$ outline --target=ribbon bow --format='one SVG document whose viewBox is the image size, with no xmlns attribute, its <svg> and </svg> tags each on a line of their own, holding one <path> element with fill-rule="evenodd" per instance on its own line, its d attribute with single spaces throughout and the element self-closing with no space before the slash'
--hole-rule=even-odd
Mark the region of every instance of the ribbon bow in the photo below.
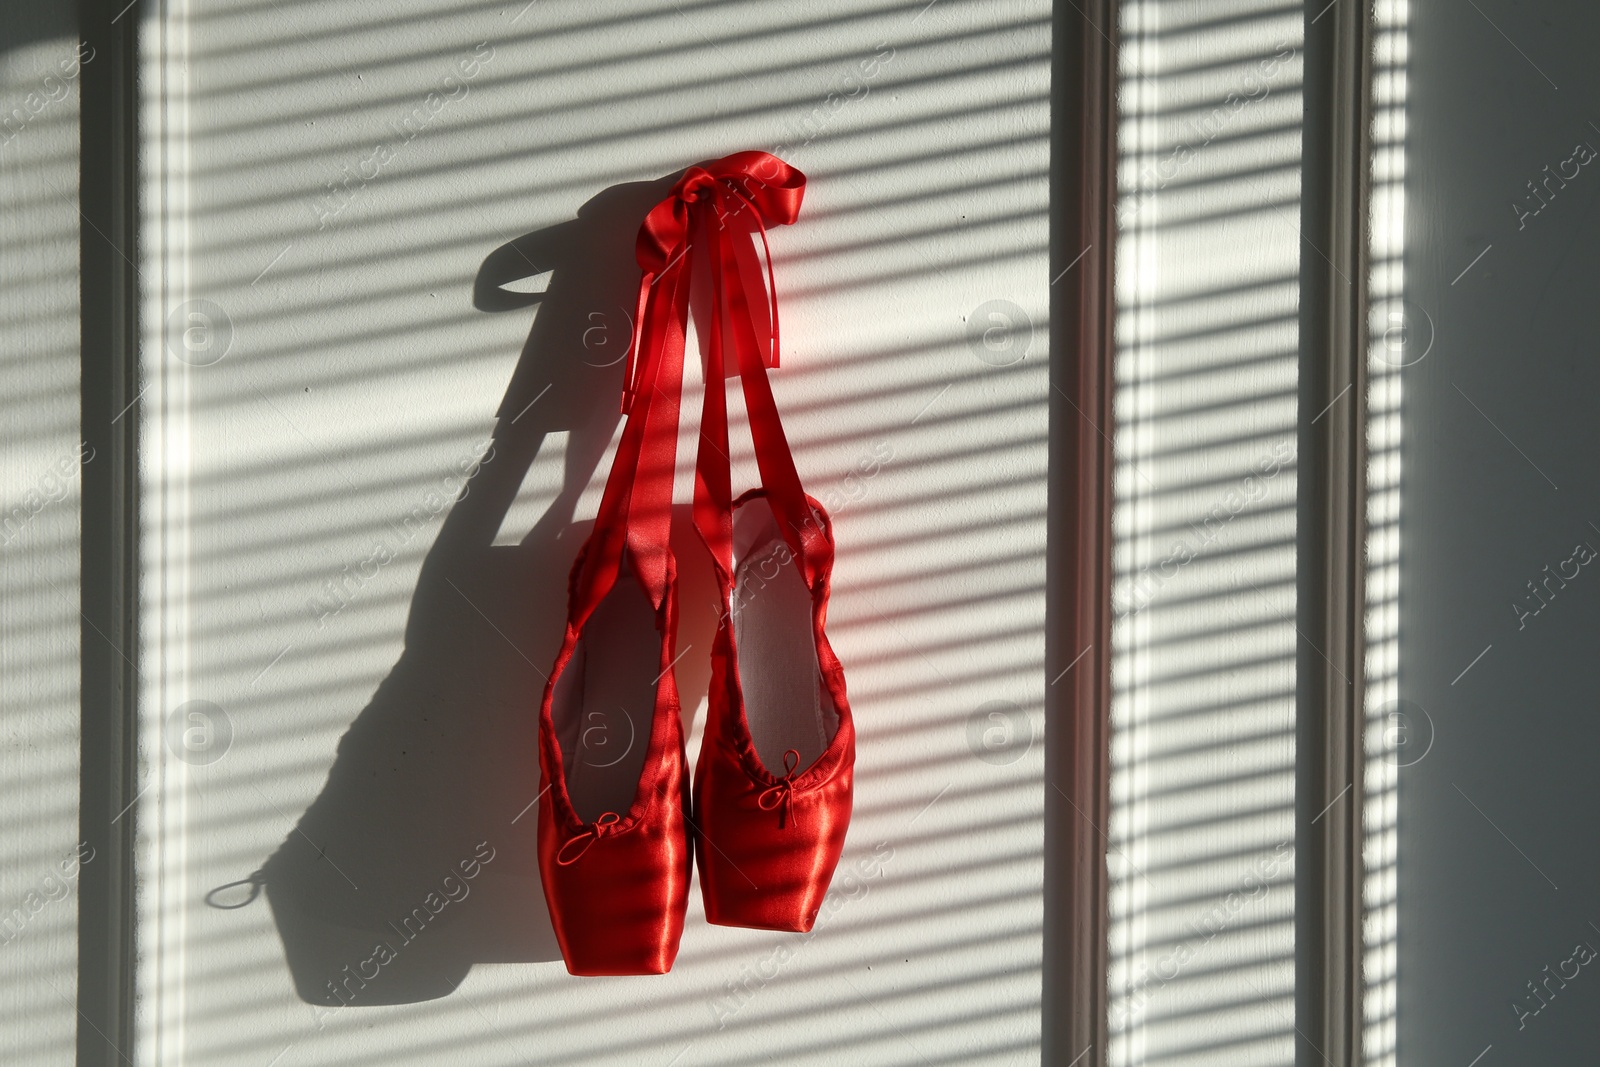
<svg viewBox="0 0 1600 1067">
<path fill-rule="evenodd" d="M 758 806 L 764 810 L 773 810 L 781 806 L 779 828 L 785 828 L 793 817 L 794 774 L 798 766 L 800 756 L 797 750 L 789 749 L 784 752 L 784 777 L 758 795 Z"/>
<path fill-rule="evenodd" d="M 567 866 L 577 861 L 596 841 L 608 835 L 622 819 L 618 814 L 609 811 L 602 814 L 586 829 L 570 838 L 556 854 L 556 863 L 561 866 Z M 576 850 L 569 855 L 569 850 L 576 846 Z"/>
<path fill-rule="evenodd" d="M 697 221 L 724 254 L 713 258 L 713 272 L 721 276 L 714 288 L 714 313 L 719 323 L 725 315 L 731 317 L 736 343 L 752 342 L 762 350 L 767 367 L 778 366 L 777 313 L 766 227 L 793 223 L 798 216 L 806 179 L 802 173 L 767 152 L 743 151 L 686 170 L 666 197 L 647 214 L 636 241 L 636 258 L 642 270 L 635 335 L 629 349 L 622 410 L 627 412 L 650 369 L 667 346 L 682 350 L 689 295 L 691 233 Z M 750 236 L 759 234 L 767 260 L 764 278 Z M 758 293 L 765 297 L 757 307 L 749 297 Z"/>
</svg>

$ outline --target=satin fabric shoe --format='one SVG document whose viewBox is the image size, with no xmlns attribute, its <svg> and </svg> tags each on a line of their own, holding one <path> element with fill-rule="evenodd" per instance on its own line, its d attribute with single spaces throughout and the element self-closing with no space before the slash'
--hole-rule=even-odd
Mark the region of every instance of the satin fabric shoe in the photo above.
<svg viewBox="0 0 1600 1067">
<path fill-rule="evenodd" d="M 593 528 L 572 569 L 564 640 L 547 680 L 539 713 L 538 750 L 542 784 L 538 828 L 538 859 L 547 907 L 568 971 L 575 975 L 661 974 L 669 970 L 679 949 L 693 856 L 687 830 L 686 760 L 675 677 L 676 567 L 669 543 L 688 279 L 681 273 L 664 282 L 650 322 L 676 328 L 680 342 L 646 354 L 634 364 L 627 418 Z M 608 742 L 605 755 L 596 759 L 583 740 L 602 723 Z M 625 725 L 628 745 L 620 757 L 610 755 Z"/>
<path fill-rule="evenodd" d="M 712 316 L 705 331 L 706 383 L 696 470 L 694 522 L 713 560 L 723 611 L 713 646 L 707 720 L 695 774 L 693 830 L 706 916 L 710 923 L 796 931 L 811 930 L 842 850 L 852 807 L 855 736 L 842 670 L 824 632 L 834 551 L 831 524 L 823 508 L 804 493 L 776 408 L 766 368 L 778 365 L 776 299 L 755 259 L 753 233 L 765 244 L 765 226 L 795 221 L 805 177 L 789 166 L 760 167 L 768 182 L 702 182 L 698 195 L 711 200 L 716 220 L 695 235 L 710 264 Z M 732 502 L 725 375 L 732 368 L 740 379 L 761 486 Z"/>
<path fill-rule="evenodd" d="M 547 905 L 567 969 L 574 975 L 662 974 L 670 970 L 679 948 L 690 878 L 691 848 L 686 832 L 686 764 L 678 698 L 671 667 L 677 619 L 671 584 L 660 608 L 654 610 L 626 571 L 583 627 L 570 626 L 551 674 L 540 716 L 540 760 L 546 788 L 539 810 L 538 858 Z M 597 759 L 585 736 L 604 728 L 608 739 Z M 631 748 L 613 764 L 610 749 L 625 743 Z M 616 700 L 628 696 L 632 709 Z"/>
<path fill-rule="evenodd" d="M 811 930 L 839 859 L 852 810 L 855 737 L 842 670 L 825 634 L 831 561 L 816 570 L 808 583 L 781 531 L 764 489 L 757 489 L 736 501 L 732 519 L 734 561 L 730 600 L 715 639 L 706 728 L 695 774 L 696 845 L 706 917 L 713 924 L 797 931 Z M 807 498 L 821 533 L 831 548 L 831 526 L 822 506 Z"/>
</svg>

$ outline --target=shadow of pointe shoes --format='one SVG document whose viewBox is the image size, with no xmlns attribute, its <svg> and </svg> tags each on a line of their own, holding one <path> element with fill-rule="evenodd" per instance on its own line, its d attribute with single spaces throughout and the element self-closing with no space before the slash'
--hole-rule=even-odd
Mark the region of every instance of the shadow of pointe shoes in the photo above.
<svg viewBox="0 0 1600 1067">
<path fill-rule="evenodd" d="M 578 499 L 594 475 L 619 420 L 619 397 L 639 274 L 633 250 L 639 222 L 672 180 L 611 187 L 584 205 L 576 219 L 525 235 L 490 254 L 479 273 L 473 302 L 483 311 L 538 308 L 524 351 L 499 409 L 495 428 L 423 560 L 409 613 L 403 654 L 341 739 L 324 787 L 277 850 L 247 882 L 265 890 L 299 996 L 326 1007 L 408 1003 L 447 995 L 477 963 L 559 961 L 538 875 L 536 852 L 538 773 L 536 728 L 539 700 L 564 627 L 569 569 L 591 525 L 572 521 Z M 567 434 L 562 487 L 553 503 L 518 545 L 493 544 L 531 464 L 551 433 Z M 685 634 L 678 647 L 708 648 L 714 612 L 708 567 L 686 542 Z M 688 716 L 705 689 L 707 668 L 679 669 Z M 217 907 L 240 906 L 218 887 L 209 899 Z M 391 529 L 392 516 L 379 516 L 373 525 Z"/>
</svg>

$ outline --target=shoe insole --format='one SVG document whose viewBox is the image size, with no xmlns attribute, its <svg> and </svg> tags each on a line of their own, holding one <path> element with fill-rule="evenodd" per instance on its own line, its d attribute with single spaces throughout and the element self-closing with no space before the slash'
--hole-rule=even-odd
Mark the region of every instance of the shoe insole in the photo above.
<svg viewBox="0 0 1600 1067">
<path fill-rule="evenodd" d="M 627 570 L 587 621 L 572 658 L 557 684 L 552 714 L 561 744 L 568 794 L 578 817 L 589 823 L 608 810 L 625 816 L 634 800 L 650 741 L 662 642 L 651 604 Z"/>
<path fill-rule="evenodd" d="M 799 753 L 798 769 L 806 768 L 827 748 L 837 718 L 821 685 L 812 620 L 812 599 L 799 570 L 773 524 L 770 539 L 764 538 L 743 558 L 737 568 L 732 615 L 740 681 L 750 733 L 759 758 L 770 774 L 784 774 L 784 753 L 791 748 Z M 758 507 L 771 514 L 765 502 L 753 501 L 740 510 Z"/>
</svg>

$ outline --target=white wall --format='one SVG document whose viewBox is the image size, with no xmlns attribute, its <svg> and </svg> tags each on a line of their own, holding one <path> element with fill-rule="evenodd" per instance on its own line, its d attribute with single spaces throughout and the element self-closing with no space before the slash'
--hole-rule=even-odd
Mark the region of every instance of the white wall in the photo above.
<svg viewBox="0 0 1600 1067">
<path fill-rule="evenodd" d="M 71 7 L 9 11 L 0 32 L 0 289 L 6 296 L 0 315 L 0 610 L 0 799 L 4 803 L 0 856 L 0 1060 L 10 1065 L 71 1063 L 76 1033 L 76 887 L 78 866 L 79 642 L 79 372 L 78 74 L 82 63 Z"/>
<path fill-rule="evenodd" d="M 146 626 L 140 1049 L 146 1063 L 823 1063 L 1018 1063 L 1036 1059 L 1039 1025 L 1046 372 L 1046 245 L 1049 5 L 1040 0 L 941 3 L 297 4 L 194 0 L 148 9 L 146 277 L 160 277 L 146 304 Z M 830 621 L 860 727 L 856 810 L 831 912 L 808 938 L 705 926 L 695 899 L 675 970 L 661 979 L 572 979 L 557 960 L 534 867 L 534 709 L 563 608 L 564 572 L 598 496 L 589 472 L 613 428 L 623 319 L 637 275 L 628 267 L 633 229 L 648 200 L 618 183 L 652 181 L 729 150 L 776 147 L 811 178 L 800 225 L 773 235 L 786 352 L 775 386 L 808 488 L 834 506 L 840 550 Z M 474 888 L 344 1009 L 312 1001 L 482 840 L 495 850 Z M 541 306 L 487 314 L 473 306 L 479 266 L 506 241 L 534 233 L 522 248 L 553 273 Z M 402 147 L 395 127 L 437 91 L 444 102 Z M 452 507 L 461 472 L 492 437 L 495 453 Z M 327 585 L 392 552 L 335 600 Z M 686 606 L 688 644 L 708 621 L 701 601 Z M 1015 330 L 986 349 L 980 331 L 1010 319 Z M 239 885 L 208 895 L 263 868 L 264 895 Z M 477 48 L 472 77 L 450 80 Z"/>
<path fill-rule="evenodd" d="M 1302 10 L 1251 0 L 1217 3 L 1150 0 L 1123 4 L 1118 287 L 1116 558 L 1113 736 L 1111 1059 L 1115 1064 L 1291 1064 L 1294 1060 L 1294 924 L 1295 532 Z"/>
</svg>

